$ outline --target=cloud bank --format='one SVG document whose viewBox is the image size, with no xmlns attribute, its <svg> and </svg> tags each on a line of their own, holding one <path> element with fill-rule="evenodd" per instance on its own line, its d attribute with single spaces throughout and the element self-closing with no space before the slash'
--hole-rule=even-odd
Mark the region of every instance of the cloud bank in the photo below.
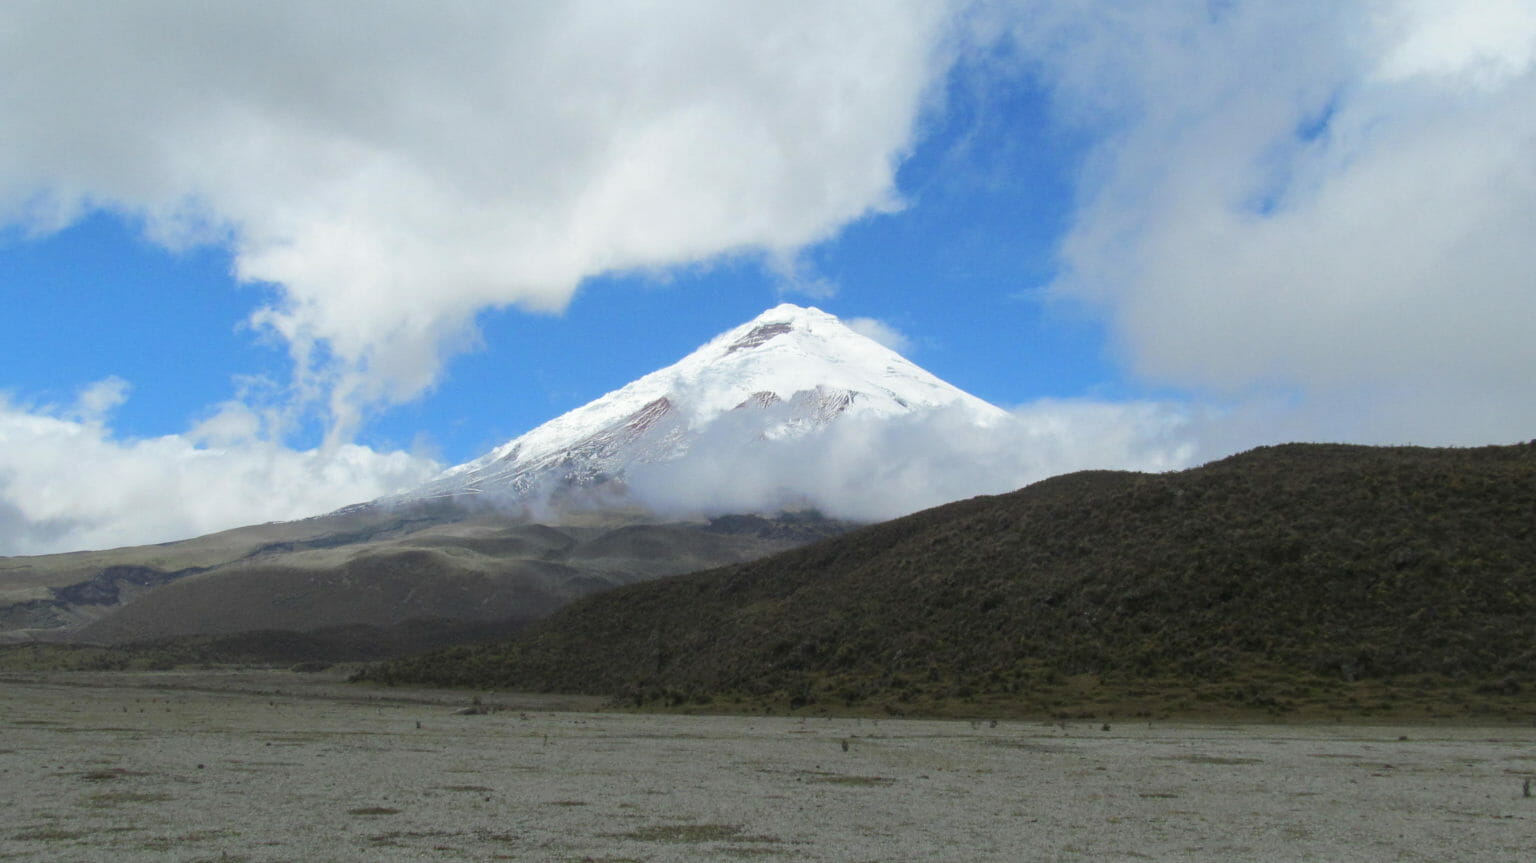
<svg viewBox="0 0 1536 863">
<path fill-rule="evenodd" d="M 906 354 L 912 348 L 912 341 L 908 336 L 889 324 L 877 319 L 865 317 L 846 319 L 844 324 L 850 329 L 897 353 Z"/>
<path fill-rule="evenodd" d="M 70 4 L 13 2 L 0 12 L 0 116 L 27 118 L 0 135 L 0 221 L 46 233 L 96 207 L 143 217 L 150 235 L 170 245 L 211 241 L 230 245 L 240 279 L 276 285 L 279 298 L 252 318 L 290 346 L 298 398 L 325 404 L 333 443 L 345 440 L 369 410 L 412 399 L 434 384 L 447 357 L 475 343 L 474 315 L 490 307 L 561 310 L 584 278 L 606 272 L 665 267 L 740 252 L 784 258 L 862 215 L 897 207 L 894 170 L 911 145 L 918 111 L 942 67 L 949 5 L 918 0 L 741 4 L 705 2 L 393 3 L 279 1 L 250 4 L 149 2 L 99 4 L 85 14 Z"/>
<path fill-rule="evenodd" d="M 402 452 L 381 453 L 356 445 L 299 451 L 256 439 L 231 437 L 226 427 L 221 442 L 190 434 L 131 441 L 117 440 L 109 425 L 109 411 L 127 397 L 127 385 L 111 378 L 85 388 L 74 406 L 58 409 L 17 406 L 0 397 L 0 555 L 23 555 L 168 541 L 254 523 L 301 518 L 419 484 L 441 468 L 435 461 Z"/>
<path fill-rule="evenodd" d="M 1142 378 L 1230 402 L 1290 394 L 1307 436 L 1376 442 L 1483 443 L 1527 438 L 1536 426 L 1536 341 L 1528 333 L 1536 314 L 1536 82 L 1536 6 L 1522 0 L 1471 3 L 1413 2 L 1160 4 L 1021 3 L 1006 35 L 1053 90 L 1061 119 L 1096 136 L 1081 173 L 1076 218 L 1058 250 L 1063 272 L 1050 288 L 1056 295 L 1092 304 L 1112 321 L 1124 356 Z"/>
<path fill-rule="evenodd" d="M 1178 405 L 1150 402 L 1117 403 L 1085 400 L 1041 400 L 1014 410 L 997 423 L 980 427 L 971 412 L 960 409 L 939 409 L 884 419 L 845 416 L 805 436 L 768 439 L 757 435 L 760 417 L 724 415 L 708 428 L 678 461 L 632 465 L 627 476 L 628 491 L 653 510 L 679 515 L 760 512 L 813 507 L 831 516 L 858 521 L 884 520 L 961 498 L 1006 492 L 1056 474 L 1085 469 L 1163 471 L 1190 466 L 1198 451 L 1188 439 L 1194 418 Z"/>
</svg>

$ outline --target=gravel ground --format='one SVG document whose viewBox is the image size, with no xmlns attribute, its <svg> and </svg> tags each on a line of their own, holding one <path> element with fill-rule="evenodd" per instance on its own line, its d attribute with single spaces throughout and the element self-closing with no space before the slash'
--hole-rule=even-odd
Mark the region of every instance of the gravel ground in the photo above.
<svg viewBox="0 0 1536 863">
<path fill-rule="evenodd" d="M 1536 848 L 1536 799 L 1523 796 L 1522 783 L 1536 774 L 1536 727 L 1130 724 L 823 719 L 665 716 L 597 712 L 594 701 L 487 695 L 479 713 L 463 714 L 464 693 L 358 689 L 326 676 L 263 672 L 0 675 L 0 860 L 402 860 L 671 861 L 754 859 L 803 861 L 1398 860 L 1518 860 Z"/>
</svg>

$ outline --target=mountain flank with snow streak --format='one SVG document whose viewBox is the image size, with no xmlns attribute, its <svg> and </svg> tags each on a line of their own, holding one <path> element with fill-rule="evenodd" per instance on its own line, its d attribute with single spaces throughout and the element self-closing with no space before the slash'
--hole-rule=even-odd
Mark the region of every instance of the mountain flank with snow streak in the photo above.
<svg viewBox="0 0 1536 863">
<path fill-rule="evenodd" d="M 685 459 L 701 439 L 728 427 L 742 460 L 754 457 L 752 443 L 809 437 L 845 419 L 880 420 L 943 410 L 955 411 L 978 427 L 1003 421 L 1006 412 L 947 383 L 819 309 L 782 304 L 717 337 L 677 363 L 651 373 L 503 444 L 480 458 L 451 468 L 419 489 L 386 500 L 476 499 L 539 510 L 546 505 L 582 501 L 586 508 L 626 503 L 626 481 L 635 467 L 661 465 Z"/>
</svg>

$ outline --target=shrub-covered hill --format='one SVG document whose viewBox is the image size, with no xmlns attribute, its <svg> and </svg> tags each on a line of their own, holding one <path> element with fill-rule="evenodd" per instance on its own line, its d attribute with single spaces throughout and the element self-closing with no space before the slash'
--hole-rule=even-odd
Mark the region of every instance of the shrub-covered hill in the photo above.
<svg viewBox="0 0 1536 863">
<path fill-rule="evenodd" d="M 449 649 L 372 667 L 364 676 L 381 681 L 614 694 L 637 703 L 698 704 L 744 709 L 869 707 L 904 712 L 1186 715 L 1241 710 L 1402 714 L 1508 713 L 1536 702 L 1536 445 L 1452 449 L 1295 445 L 1262 448 L 1188 471 L 1157 475 L 1096 471 L 1060 476 L 1008 494 L 953 503 L 752 563 L 611 590 L 578 602 L 512 640 Z"/>
</svg>

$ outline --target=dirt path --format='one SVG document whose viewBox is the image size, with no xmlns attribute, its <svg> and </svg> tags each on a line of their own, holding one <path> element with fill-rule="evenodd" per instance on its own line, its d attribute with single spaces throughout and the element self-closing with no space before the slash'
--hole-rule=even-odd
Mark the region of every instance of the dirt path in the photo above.
<svg viewBox="0 0 1536 863">
<path fill-rule="evenodd" d="M 590 702 L 517 697 L 485 698 L 495 712 L 460 716 L 464 693 L 356 689 L 313 674 L 159 674 L 0 677 L 0 860 L 436 860 L 669 861 L 751 859 L 814 861 L 1043 860 L 1515 860 L 1536 846 L 1536 799 L 1522 796 L 1522 781 L 1536 775 L 1536 728 L 1132 725 L 949 722 L 646 716 L 555 709 L 592 706 Z"/>
</svg>

